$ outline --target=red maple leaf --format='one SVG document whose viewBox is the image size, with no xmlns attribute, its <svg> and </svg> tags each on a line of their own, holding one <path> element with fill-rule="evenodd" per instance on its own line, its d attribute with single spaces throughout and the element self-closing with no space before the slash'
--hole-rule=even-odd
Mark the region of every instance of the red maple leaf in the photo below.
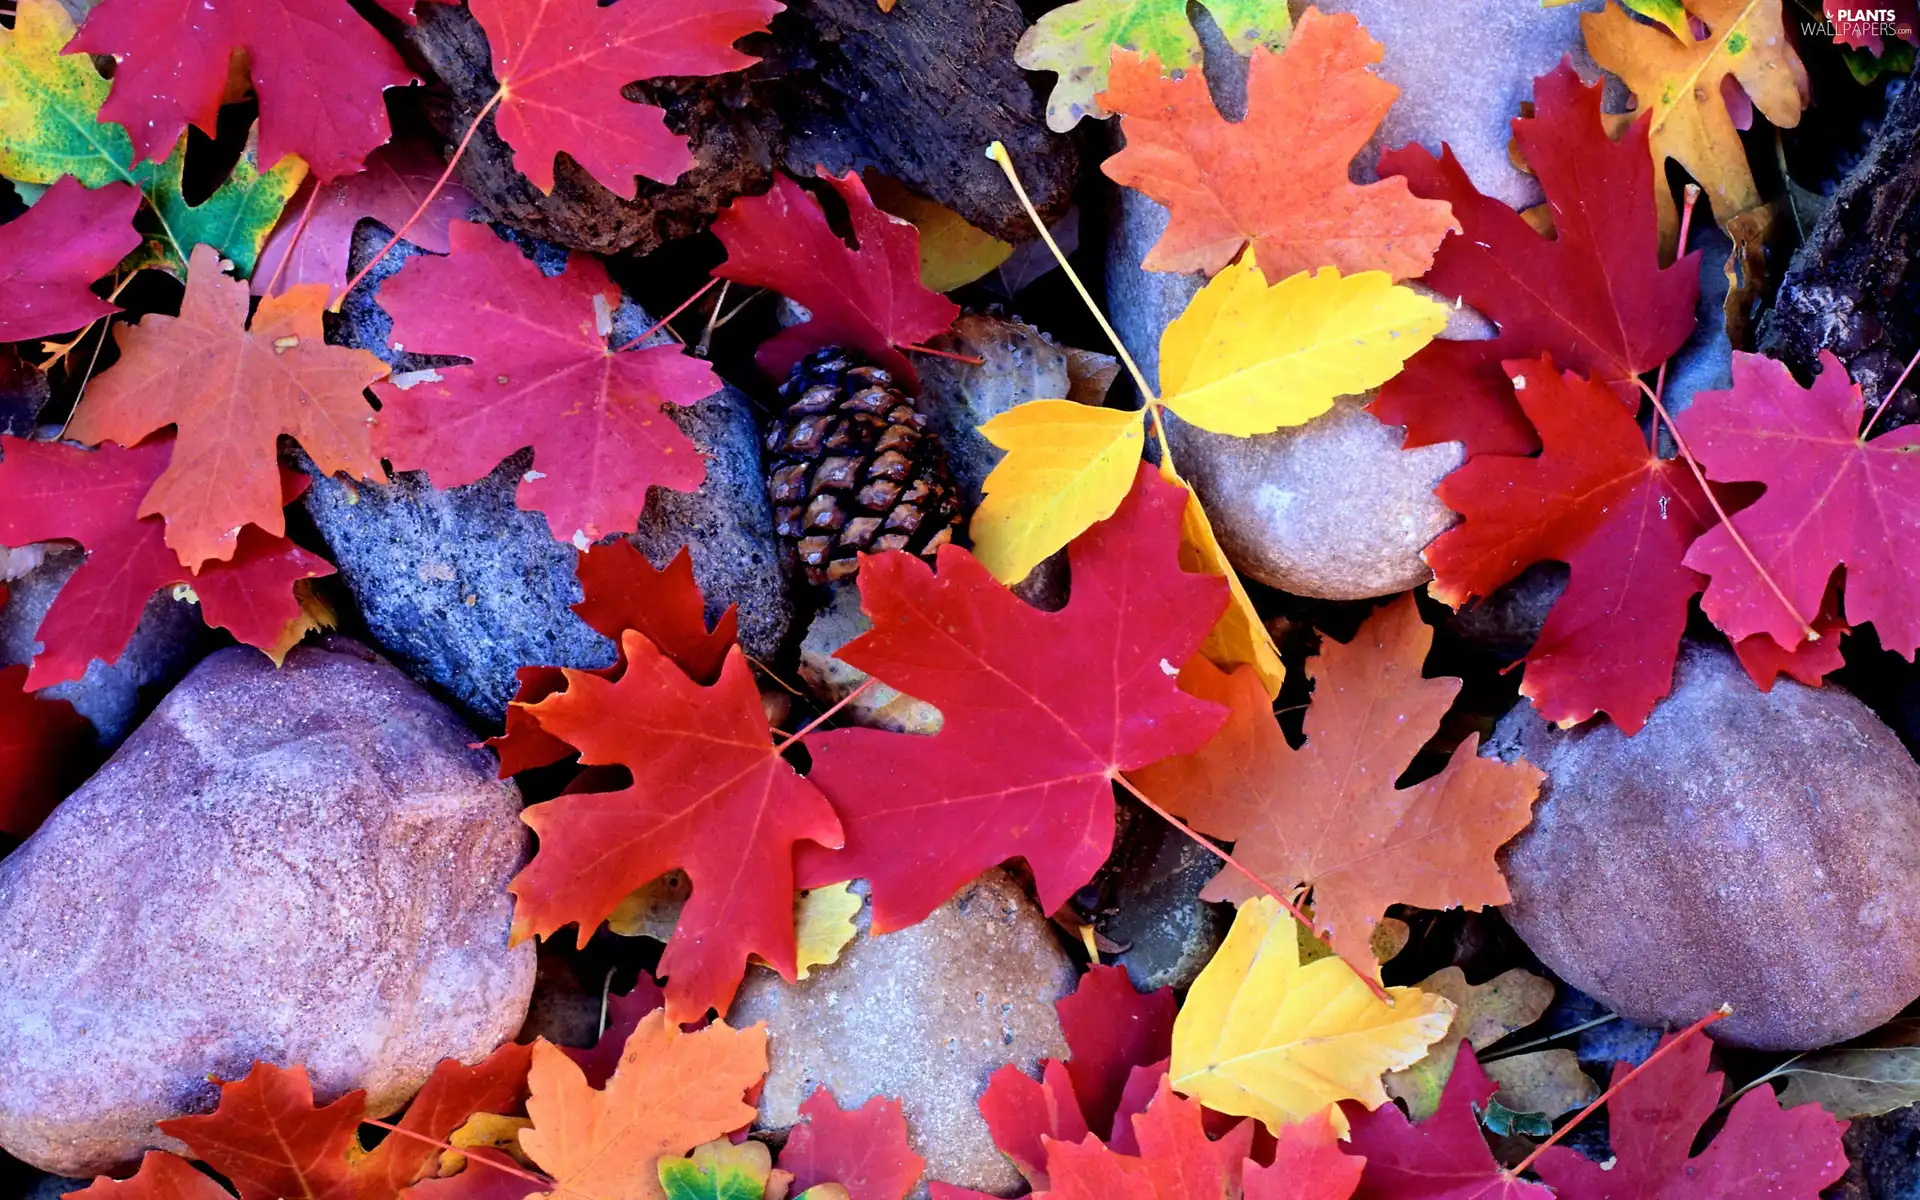
<svg viewBox="0 0 1920 1200">
<path fill-rule="evenodd" d="M 65 795 L 70 784 L 79 781 L 79 753 L 93 734 L 93 726 L 66 701 L 36 696 L 26 690 L 28 668 L 24 666 L 0 666 L 0 831 L 20 838 L 32 833 Z M 8 590 L 0 584 L 0 607 L 5 605 Z"/>
<path fill-rule="evenodd" d="M 905 1200 L 923 1174 L 927 1161 L 912 1150 L 900 1101 L 876 1095 L 855 1110 L 843 1110 L 825 1086 L 816 1088 L 798 1110 L 805 1120 L 793 1126 L 779 1159 L 779 1167 L 794 1174 L 790 1193 L 796 1196 L 820 1183 L 838 1183 L 846 1189 L 851 1200 Z"/>
<path fill-rule="evenodd" d="M 1435 1114 L 1415 1126 L 1394 1103 L 1369 1111 L 1352 1104 L 1344 1106 L 1351 1125 L 1349 1150 L 1366 1159 L 1365 1170 L 1353 1200 L 1554 1200 L 1554 1193 L 1544 1187 L 1512 1177 L 1495 1160 L 1482 1133 L 1477 1111 L 1497 1090 L 1478 1063 L 1469 1044 L 1462 1042 Z"/>
<path fill-rule="evenodd" d="M 1501 201 L 1478 192 L 1448 148 L 1438 160 L 1415 144 L 1382 155 L 1380 173 L 1404 175 L 1417 196 L 1448 200 L 1463 230 L 1446 238 L 1423 282 L 1446 297 L 1462 299 L 1499 325 L 1498 337 L 1479 341 L 1435 340 L 1409 361 L 1404 371 L 1383 385 L 1369 409 L 1385 423 L 1407 426 L 1409 447 L 1459 439 L 1470 453 L 1526 454 L 1540 444 L 1515 404 L 1500 364 L 1507 359 L 1550 355 L 1564 367 L 1610 384 L 1658 367 L 1685 342 L 1694 325 L 1699 269 L 1697 252 L 1668 267 L 1661 268 L 1647 119 L 1632 123 L 1618 143 L 1608 139 L 1601 120 L 1601 86 L 1582 86 L 1570 63 L 1535 80 L 1536 116 L 1512 121 L 1515 139 L 1551 204 L 1555 234 L 1545 238 Z M 1622 389 L 1630 405 L 1637 406 L 1637 394 Z"/>
<path fill-rule="evenodd" d="M 1818 376 L 1810 388 L 1801 388 L 1784 365 L 1759 355 L 1734 353 L 1730 390 L 1698 393 L 1694 405 L 1676 420 L 1710 480 L 1762 483 L 1766 492 L 1731 521 L 1795 608 L 1791 614 L 1757 574 L 1725 528 L 1708 529 L 1686 556 L 1686 565 L 1710 576 L 1701 607 L 1736 642 L 1762 633 L 1788 649 L 1801 643 L 1800 619 L 1818 612 L 1836 571 L 1844 566 L 1843 614 L 1846 625 L 1874 624 L 1882 644 L 1912 660 L 1920 646 L 1920 515 L 1911 500 L 1920 490 L 1920 427 L 1907 426 L 1867 439 L 1860 434 L 1865 409 L 1861 391 L 1831 352 L 1821 351 Z"/>
<path fill-rule="evenodd" d="M 1681 562 L 1697 536 L 1717 520 L 1688 467 L 1654 455 L 1633 415 L 1610 390 L 1542 359 L 1504 363 L 1519 403 L 1545 446 L 1539 457 L 1480 454 L 1442 481 L 1436 494 L 1464 520 L 1434 541 L 1425 554 L 1436 575 L 1431 594 L 1454 607 L 1490 594 L 1537 561 L 1559 561 L 1570 567 L 1569 580 L 1527 656 L 1522 693 L 1532 698 L 1543 717 L 1564 727 L 1605 711 L 1629 736 L 1641 728 L 1656 702 L 1668 692 L 1691 599 L 1706 580 Z"/>
<path fill-rule="evenodd" d="M 737 642 L 737 611 L 730 606 L 710 632 L 704 619 L 705 603 L 694 576 L 689 551 L 683 546 L 668 566 L 657 571 L 630 542 L 616 541 L 595 546 L 580 554 L 576 569 L 585 598 L 570 607 L 592 628 L 618 645 L 625 630 L 639 631 L 696 682 L 709 685 L 717 679 L 729 648 Z M 518 690 L 507 710 L 504 733 L 487 742 L 499 755 L 501 777 L 561 761 L 574 753 L 574 748 L 540 728 L 530 709 L 544 699 L 565 690 L 567 676 L 559 666 L 530 666 L 517 669 Z M 618 679 L 625 662 L 618 658 L 614 664 L 593 673 L 607 680 Z"/>
<path fill-rule="evenodd" d="M 1074 586 L 1067 607 L 1051 613 L 1029 607 L 1004 588 L 963 548 L 941 546 L 937 574 L 921 559 L 898 551 L 863 557 L 859 578 L 863 609 L 874 628 L 835 653 L 845 661 L 940 710 L 945 721 L 938 735 L 919 736 L 866 729 L 836 730 L 810 738 L 811 779 L 831 798 L 847 829 L 845 851 L 802 847 L 796 864 L 806 888 L 857 878 L 872 881 L 872 931 L 880 934 L 918 922 L 983 871 L 1019 856 L 1032 869 L 1043 911 L 1054 911 L 1091 878 L 1108 855 L 1114 834 L 1113 777 L 1199 746 L 1219 728 L 1226 710 L 1183 694 L 1176 685 L 1177 666 L 1195 652 L 1228 600 L 1220 577 L 1184 573 L 1177 565 L 1185 492 L 1143 464 L 1132 491 L 1114 516 L 1079 537 L 1069 551 Z"/>
<path fill-rule="evenodd" d="M 199 0 L 157 5 L 136 0 L 104 0 L 90 13 L 68 51 L 110 55 L 118 60 L 112 89 L 98 117 L 125 126 L 138 159 L 165 159 L 190 123 L 212 137 L 235 54 L 244 55 L 260 105 L 260 160 L 271 165 L 287 154 L 298 154 L 317 178 L 331 179 L 359 171 L 367 155 L 389 138 L 383 91 L 415 80 L 396 50 L 344 0 Z"/>
<path fill-rule="evenodd" d="M 594 1046 L 586 1048 L 561 1048 L 581 1069 L 589 1086 L 602 1090 L 617 1068 L 627 1040 L 645 1015 L 662 1007 L 665 1001 L 664 992 L 651 975 L 643 971 L 632 988 L 624 994 L 608 994 L 604 1027 Z"/>
<path fill-rule="evenodd" d="M 858 349 L 911 384 L 918 377 L 897 347 L 917 343 L 945 331 L 960 313 L 957 305 L 921 285 L 918 229 L 876 208 L 859 176 L 852 171 L 837 179 L 821 168 L 819 175 L 846 203 L 856 248 L 851 248 L 829 225 L 824 211 L 795 181 L 781 174 L 766 195 L 737 199 L 717 216 L 713 228 L 729 255 L 712 273 L 735 282 L 770 288 L 808 309 L 813 319 L 780 332 L 761 347 L 755 359 L 771 376 L 782 377 L 810 351 L 834 344 Z"/>
<path fill-rule="evenodd" d="M 16 547 L 42 541 L 71 540 L 86 548 L 88 558 L 67 581 L 34 634 L 45 648 L 33 663 L 26 686 L 35 690 L 82 676 L 91 660 L 117 661 L 126 648 L 154 591 L 185 584 L 196 594 L 205 623 L 228 629 L 241 643 L 271 649 L 302 612 L 293 583 L 334 573 L 332 565 L 288 540 L 247 525 L 232 560 L 208 562 L 199 573 L 188 571 L 165 542 L 163 520 L 139 515 L 141 500 L 168 465 L 174 442 L 169 435 L 128 449 L 109 444 L 90 451 L 65 444 L 0 437 L 0 545 Z M 297 498 L 308 484 L 305 476 L 281 468 L 283 503 Z"/>
<path fill-rule="evenodd" d="M 742 69 L 759 60 L 734 48 L 734 41 L 764 28 L 783 7 L 779 0 L 622 0 L 607 6 L 592 0 L 472 0 L 471 10 L 487 35 L 502 96 L 495 121 L 500 134 L 513 149 L 516 168 L 545 193 L 553 191 L 555 155 L 565 152 L 607 189 L 630 200 L 637 196 L 636 175 L 671 184 L 694 163 L 685 139 L 667 129 L 663 108 L 627 101 L 622 90 L 635 81 L 666 76 L 706 76 Z"/>
<path fill-rule="evenodd" d="M 1615 1157 L 1604 1167 L 1563 1146 L 1549 1147 L 1534 1166 L 1561 1200 L 1813 1200 L 1847 1171 L 1847 1160 L 1841 1137 L 1847 1126 L 1814 1103 L 1783 1111 L 1771 1087 L 1761 1086 L 1746 1092 L 1733 1105 L 1721 1130 L 1698 1156 L 1689 1157 L 1690 1149 L 1721 1099 L 1723 1075 L 1708 1070 L 1711 1041 L 1694 1036 L 1658 1060 L 1650 1063 L 1609 1101 L 1609 1138 Z M 1612 1077 L 1617 1084 L 1632 1067 L 1619 1062 Z"/>
<path fill-rule="evenodd" d="M 659 964 L 667 980 L 667 1009 L 673 1022 L 696 1021 L 711 1007 L 725 1012 L 753 954 L 792 980 L 795 969 L 793 858 L 796 842 L 839 843 L 842 829 L 824 795 L 781 757 L 771 742 L 764 708 L 750 671 L 738 648 L 731 649 L 714 686 L 702 687 L 642 634 L 629 630 L 620 639 L 627 667 L 616 682 L 589 672 L 566 670 L 567 689 L 531 708 L 541 728 L 579 749 L 583 765 L 627 767 L 634 784 L 619 791 L 565 795 L 525 810 L 524 819 L 540 836 L 538 853 L 509 886 L 516 898 L 514 938 L 549 934 L 572 922 L 589 934 L 627 894 L 672 869 L 685 870 L 693 890 Z"/>
<path fill-rule="evenodd" d="M 1365 1167 L 1365 1159 L 1342 1151 L 1343 1140 L 1330 1120 L 1309 1120 L 1286 1125 L 1280 1130 L 1271 1165 L 1247 1164 L 1242 1175 L 1246 1200 L 1347 1200 L 1356 1193 Z"/>
<path fill-rule="evenodd" d="M 996 1069 L 977 1105 L 996 1147 L 1013 1162 L 1037 1194 L 1047 1192 L 1051 1186 L 1047 1167 L 1050 1145 L 1079 1143 L 1091 1135 L 1089 1124 L 1081 1109 L 1065 1063 L 1050 1058 L 1042 1064 L 1042 1078 L 1037 1081 L 1012 1064 Z"/>
<path fill-rule="evenodd" d="M 433 199 L 408 231 L 405 240 L 437 255 L 450 252 L 449 229 L 453 222 L 463 220 L 475 202 L 457 180 L 450 179 L 438 193 L 432 191 L 446 165 L 431 147 L 411 137 L 382 146 L 367 159 L 364 172 L 320 184 L 310 177 L 292 197 L 262 248 L 250 280 L 251 292 L 262 296 L 271 280 L 277 294 L 302 283 L 325 283 L 336 297 L 347 281 L 352 238 L 359 221 L 370 218 L 397 232 L 431 193 Z M 293 255 L 283 268 L 289 249 Z"/>
<path fill-rule="evenodd" d="M 88 1200 L 232 1200 L 230 1194 L 212 1179 L 175 1154 L 152 1150 L 145 1152 L 135 1174 L 121 1181 L 101 1176 L 85 1188 L 63 1195 Z"/>
<path fill-rule="evenodd" d="M 361 1149 L 357 1130 L 365 1115 L 365 1092 L 356 1090 L 323 1107 L 316 1106 L 305 1067 L 283 1068 L 259 1061 L 242 1081 L 222 1081 L 220 1103 L 212 1114 L 160 1121 L 161 1131 L 184 1142 L 194 1155 L 235 1183 L 242 1200 L 276 1200 L 281 1197 L 308 1197 L 314 1200 L 385 1200 L 433 1171 L 444 1139 L 476 1112 L 502 1112 L 524 1098 L 532 1047 L 508 1042 L 474 1067 L 443 1059 L 397 1123 L 400 1129 L 370 1151 Z"/>
<path fill-rule="evenodd" d="M 93 293 L 90 284 L 107 273 L 143 241 L 131 221 L 142 200 L 139 190 L 118 182 L 90 191 L 71 176 L 61 176 L 31 209 L 0 228 L 0 342 L 24 341 L 79 329 L 96 319 L 120 310 Z"/>
<path fill-rule="evenodd" d="M 608 345 L 611 317 L 621 298 L 598 259 L 576 254 L 563 274 L 551 277 L 484 225 L 463 222 L 452 226 L 450 256 L 418 256 L 382 285 L 379 301 L 393 317 L 392 341 L 410 352 L 467 357 L 472 365 L 437 369 L 438 378 L 375 388 L 383 404 L 375 430 L 379 450 L 399 470 L 426 470 L 437 488 L 460 487 L 488 476 L 505 458 L 530 445 L 535 467 L 522 478 L 515 495 L 520 508 L 544 513 L 554 537 L 582 547 L 608 534 L 635 529 L 650 486 L 695 490 L 706 476 L 699 450 L 662 411 L 664 405 L 690 405 L 721 390 L 710 365 L 669 344 L 617 352 Z"/>
</svg>

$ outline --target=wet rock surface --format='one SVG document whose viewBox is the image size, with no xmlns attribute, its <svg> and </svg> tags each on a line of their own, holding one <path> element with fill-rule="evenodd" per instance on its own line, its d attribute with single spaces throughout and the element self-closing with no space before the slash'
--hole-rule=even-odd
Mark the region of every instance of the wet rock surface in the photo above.
<svg viewBox="0 0 1920 1200">
<path fill-rule="evenodd" d="M 131 1165 L 143 1148 L 168 1144 L 155 1121 L 212 1108 L 219 1093 L 209 1077 L 241 1078 L 256 1060 L 307 1067 L 321 1103 L 363 1087 L 375 1115 L 400 1108 L 444 1056 L 475 1062 L 521 1026 L 534 977 L 533 947 L 507 948 L 511 903 L 504 887 L 529 850 L 514 785 L 494 779 L 491 756 L 467 748 L 474 736 L 441 705 L 363 647 L 337 638 L 326 648 L 297 648 L 280 671 L 250 648 L 213 654 L 169 695 L 119 752 L 0 867 L 0 1062 L 0 1147 L 46 1171 L 77 1177 Z"/>
</svg>

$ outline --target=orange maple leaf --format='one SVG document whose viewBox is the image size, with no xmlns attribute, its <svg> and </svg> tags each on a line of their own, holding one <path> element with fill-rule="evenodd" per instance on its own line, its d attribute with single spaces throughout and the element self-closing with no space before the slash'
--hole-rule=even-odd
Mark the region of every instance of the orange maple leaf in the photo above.
<svg viewBox="0 0 1920 1200">
<path fill-rule="evenodd" d="M 1506 903 L 1510 895 L 1492 855 L 1526 825 L 1543 774 L 1525 762 L 1510 764 L 1476 757 L 1477 737 L 1469 735 L 1439 774 L 1404 789 L 1394 783 L 1432 734 L 1461 686 L 1457 678 L 1423 678 L 1420 671 L 1433 637 L 1409 596 L 1373 614 L 1350 644 L 1328 641 L 1308 669 L 1316 685 L 1303 749 L 1291 750 L 1270 712 L 1268 696 L 1250 668 L 1227 675 L 1198 658 L 1183 669 L 1181 687 L 1196 696 L 1228 705 L 1232 713 L 1220 734 L 1195 754 L 1167 760 L 1130 775 L 1146 793 L 1208 834 L 1234 841 L 1234 857 L 1261 879 L 1277 886 L 1310 885 L 1315 923 L 1336 951 L 1365 974 L 1373 973 L 1370 932 L 1391 902 L 1433 909 Z M 1257 893 L 1244 876 L 1228 870 L 1206 885 L 1204 899 L 1240 901 Z"/>
<path fill-rule="evenodd" d="M 1270 281 L 1331 265 L 1344 274 L 1379 268 L 1402 280 L 1425 274 L 1444 235 L 1459 228 L 1447 202 L 1415 198 L 1401 177 L 1358 186 L 1349 180 L 1349 162 L 1370 138 L 1400 90 L 1367 70 L 1384 52 L 1352 15 L 1325 15 L 1309 7 L 1283 53 L 1256 48 L 1248 76 L 1246 120 L 1234 124 L 1219 116 L 1202 73 L 1192 70 L 1178 80 L 1164 78 L 1155 56 L 1116 49 L 1102 106 L 1121 115 L 1126 146 L 1102 164 L 1103 173 L 1169 207 L 1168 228 L 1142 264 L 1150 270 L 1216 273 L 1250 242 L 1259 267 Z"/>
<path fill-rule="evenodd" d="M 749 1124 L 756 1112 L 742 1097 L 768 1070 L 765 1024 L 738 1031 L 719 1021 L 689 1035 L 668 1021 L 663 1009 L 644 1016 L 626 1042 L 619 1065 L 603 1090 L 592 1088 L 581 1069 L 565 1052 L 542 1039 L 533 1044 L 527 1112 L 533 1123 L 519 1133 L 520 1146 L 555 1182 L 553 1197 L 619 1197 L 623 1200 L 665 1200 L 656 1165 L 662 1156 L 677 1156 Z"/>
<path fill-rule="evenodd" d="M 279 435 L 295 437 L 321 470 L 372 479 L 381 469 L 371 444 L 372 409 L 362 394 L 365 387 L 388 373 L 385 364 L 368 352 L 325 345 L 322 314 L 329 295 L 325 284 L 303 285 L 264 300 L 248 328 L 249 286 L 221 273 L 217 251 L 200 244 L 191 255 L 186 289 L 178 317 L 153 315 L 118 331 L 121 360 L 94 381 L 68 427 L 69 436 L 91 445 L 110 440 L 131 447 L 167 425 L 178 429 L 171 461 L 142 500 L 138 515 L 165 517 L 167 543 L 190 570 L 234 555 L 240 530 L 250 523 L 277 537 L 285 531 L 277 448 Z"/>
</svg>

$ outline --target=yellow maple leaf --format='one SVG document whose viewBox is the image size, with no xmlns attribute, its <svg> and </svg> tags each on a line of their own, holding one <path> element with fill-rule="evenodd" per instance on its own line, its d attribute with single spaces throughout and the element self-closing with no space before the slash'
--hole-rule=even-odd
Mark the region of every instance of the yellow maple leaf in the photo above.
<svg viewBox="0 0 1920 1200">
<path fill-rule="evenodd" d="M 1186 571 L 1226 577 L 1230 591 L 1230 603 L 1199 649 L 1208 661 L 1227 670 L 1243 664 L 1253 668 L 1270 698 L 1276 697 L 1286 676 L 1279 652 L 1236 572 L 1231 567 L 1215 535 L 1200 499 L 1165 459 L 1161 464 L 1162 479 L 1187 489 L 1188 497 L 1182 516 L 1182 537 L 1178 564 Z"/>
<path fill-rule="evenodd" d="M 1589 52 L 1600 66 L 1618 75 L 1634 94 L 1638 111 L 1652 110 L 1650 143 L 1655 165 L 1662 236 L 1670 242 L 1678 228 L 1673 192 L 1664 184 L 1666 160 L 1677 160 L 1705 190 L 1715 216 L 1722 225 L 1762 202 L 1736 126 L 1723 98 L 1724 80 L 1734 78 L 1764 115 L 1778 127 L 1795 127 L 1810 96 L 1807 71 L 1785 35 L 1781 0 L 1686 0 L 1685 9 L 1709 30 L 1703 39 L 1680 38 L 1667 28 L 1641 23 L 1611 2 L 1603 12 L 1582 15 L 1582 27 Z"/>
<path fill-rule="evenodd" d="M 1172 1087 L 1218 1112 L 1258 1118 L 1273 1131 L 1316 1114 L 1341 1100 L 1354 1099 L 1371 1109 L 1388 1102 L 1380 1075 L 1411 1066 L 1445 1035 L 1455 1006 L 1444 998 L 1406 987 L 1387 988 L 1394 1004 L 1388 1007 L 1344 960 L 1332 956 L 1301 966 L 1294 922 L 1271 897 L 1256 897 L 1243 905 L 1225 941 L 1193 985 L 1175 1021 L 1170 1071 Z M 1343 1136 L 1347 1123 L 1335 1106 L 1332 1117 Z"/>
<path fill-rule="evenodd" d="M 1007 454 L 983 482 L 984 497 L 969 525 L 975 555 L 997 580 L 1010 585 L 1024 578 L 1036 565 L 1094 524 L 1111 516 L 1131 489 L 1145 441 L 1140 411 L 1101 408 L 1062 399 L 1042 399 L 1021 404 L 980 426 L 980 432 Z"/>
<path fill-rule="evenodd" d="M 1299 425 L 1327 411 L 1337 397 L 1365 392 L 1398 375 L 1406 359 L 1428 344 L 1446 324 L 1446 306 L 1399 285 L 1384 271 L 1366 271 L 1344 276 L 1332 267 L 1299 273 L 1270 286 L 1251 255 L 1244 255 L 1204 286 L 1162 336 L 1160 373 L 1163 405 L 1191 424 L 1217 433 L 1245 437 Z"/>
<path fill-rule="evenodd" d="M 720 1021 L 689 1035 L 667 1021 L 663 1009 L 645 1016 L 626 1042 L 618 1067 L 603 1091 L 589 1085 L 580 1067 L 559 1049 L 541 1038 L 533 1047 L 526 1110 L 533 1125 L 520 1131 L 519 1146 L 556 1182 L 555 1190 L 542 1196 L 574 1198 L 585 1196 L 624 1200 L 665 1200 L 656 1165 L 662 1156 L 678 1156 L 747 1124 L 756 1111 L 742 1096 L 767 1070 L 766 1030 L 764 1024 L 738 1031 Z"/>
</svg>

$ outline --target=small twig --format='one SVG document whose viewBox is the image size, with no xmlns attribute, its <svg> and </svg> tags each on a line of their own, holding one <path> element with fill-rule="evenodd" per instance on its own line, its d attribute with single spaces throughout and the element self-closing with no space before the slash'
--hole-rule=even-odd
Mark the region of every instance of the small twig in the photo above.
<svg viewBox="0 0 1920 1200">
<path fill-rule="evenodd" d="M 1915 355 L 1910 358 L 1902 372 L 1876 408 L 1860 435 L 1861 443 L 1867 441 L 1875 425 L 1914 369 L 1916 362 L 1920 362 L 1920 350 L 1916 350 Z"/>
<path fill-rule="evenodd" d="M 350 279 L 333 303 L 336 307 L 405 236 L 424 214 L 447 184 L 484 120 L 504 96 L 504 87 L 496 90 L 476 115 L 438 179 L 410 216 L 371 259 Z"/>
<path fill-rule="evenodd" d="M 645 331 L 615 349 L 614 353 L 621 353 L 648 339 L 700 299 L 703 295 L 721 281 L 717 279 L 712 279 L 680 305 Z"/>
<path fill-rule="evenodd" d="M 1618 1014 L 1608 1013 L 1602 1016 L 1558 1032 L 1504 1049 L 1498 1053 L 1478 1058 L 1482 1065 L 1518 1056 L 1554 1042 L 1618 1020 Z"/>
<path fill-rule="evenodd" d="M 1172 813 L 1147 796 L 1123 774 L 1115 771 L 1110 777 L 1137 800 L 1229 867 L 1243 875 L 1264 893 L 1285 908 L 1294 918 L 1311 931 L 1315 928 L 1313 921 L 1296 903 L 1278 891 L 1226 851 L 1198 833 Z M 1379 999 L 1391 1007 L 1395 1003 L 1384 987 L 1369 974 L 1356 970 L 1356 974 Z"/>
<path fill-rule="evenodd" d="M 722 279 L 720 292 L 716 297 L 711 311 L 695 352 L 699 357 L 706 357 L 710 352 L 712 339 L 722 309 L 731 284 L 731 280 Z"/>
<path fill-rule="evenodd" d="M 985 365 L 985 360 L 978 357 L 938 349 L 914 343 L 898 343 L 895 348 L 905 351 L 942 357 L 977 366 Z"/>
<path fill-rule="evenodd" d="M 717 330 L 725 326 L 739 315 L 747 307 L 754 301 L 765 295 L 772 294 L 766 289 L 754 289 L 731 310 L 721 316 L 713 324 L 712 329 Z"/>
<path fill-rule="evenodd" d="M 1729 1107 L 1749 1091 L 1776 1078 L 1794 1063 L 1805 1057 L 1808 1051 L 1794 1054 L 1765 1073 L 1734 1091 L 1717 1105 L 1714 1111 L 1718 1112 Z"/>
<path fill-rule="evenodd" d="M 1683 211 L 1679 229 L 1676 253 L 1676 262 L 1684 259 L 1691 223 L 1702 189 L 1696 184 L 1689 182 L 1686 186 Z M 1662 361 L 1658 370 L 1654 392 L 1656 396 L 1663 396 L 1667 373 L 1671 357 Z M 1657 422 L 1649 434 L 1657 454 Z"/>
<path fill-rule="evenodd" d="M 275 293 L 275 289 L 298 247 L 299 242 L 309 223 L 322 188 L 321 182 L 314 178 L 309 198 L 293 231 L 291 238 L 264 289 L 262 294 L 270 296 Z"/>
<path fill-rule="evenodd" d="M 607 970 L 603 983 L 603 990 L 601 999 L 597 1037 L 604 1036 L 607 1028 L 610 1003 L 611 983 L 618 968 L 611 967 Z"/>
<path fill-rule="evenodd" d="M 870 675 L 868 678 L 801 729 L 775 745 L 775 753 L 780 753 L 810 734 L 870 688 L 876 686 L 879 681 Z"/>
<path fill-rule="evenodd" d="M 804 697 L 806 693 L 798 687 L 785 681 L 768 665 L 743 650 L 742 655 L 747 661 L 762 672 L 766 676 L 795 697 Z"/>
<path fill-rule="evenodd" d="M 1643 380 L 1635 379 L 1636 383 L 1652 402 L 1658 416 L 1666 425 L 1682 458 L 1688 466 L 1712 508 L 1736 545 L 1785 610 L 1801 628 L 1803 641 L 1818 641 L 1820 633 L 1801 616 L 1780 585 L 1760 561 L 1716 496 L 1702 469 L 1658 394 L 1648 387 Z"/>
<path fill-rule="evenodd" d="M 1720 1008 L 1697 1021 L 1665 1044 L 1656 1049 L 1648 1058 L 1622 1076 L 1544 1142 L 1537 1146 L 1520 1163 L 1504 1172 L 1506 1179 L 1515 1180 L 1547 1150 L 1561 1140 L 1589 1116 L 1622 1090 L 1638 1076 L 1667 1054 L 1713 1023 L 1732 1014 L 1732 1006 L 1723 1004 Z"/>
<path fill-rule="evenodd" d="M 54 440 L 63 440 L 74 415 L 78 410 L 95 370 L 109 333 L 113 314 L 102 317 L 100 335 L 80 382 L 74 401 Z M 117 283 L 109 295 L 109 302 L 115 301 L 135 275 L 130 274 Z"/>
</svg>

